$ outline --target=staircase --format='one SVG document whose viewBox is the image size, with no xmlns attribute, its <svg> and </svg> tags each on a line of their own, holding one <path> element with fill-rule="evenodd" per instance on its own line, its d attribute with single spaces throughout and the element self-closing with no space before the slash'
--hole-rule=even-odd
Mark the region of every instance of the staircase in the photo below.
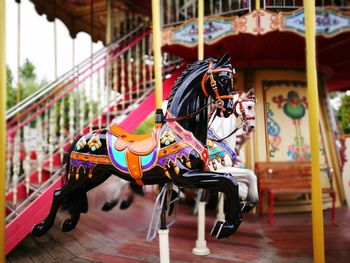
<svg viewBox="0 0 350 263">
<path fill-rule="evenodd" d="M 64 153 L 69 147 L 75 136 L 79 134 L 85 134 L 94 128 L 100 128 L 107 127 L 111 122 L 116 123 L 131 133 L 154 109 L 153 78 L 153 59 L 151 55 L 150 32 L 142 25 L 136 29 L 110 45 L 100 50 L 49 85 L 43 88 L 18 104 L 6 113 L 7 127 L 7 135 L 6 214 L 6 255 L 31 231 L 33 225 L 44 219 L 50 209 L 53 191 L 61 186 L 61 179 L 64 169 L 61 165 Z M 172 85 L 181 72 L 178 65 L 180 60 L 173 60 L 168 55 L 168 60 L 163 61 L 164 76 L 163 91 L 165 97 L 169 96 Z"/>
</svg>

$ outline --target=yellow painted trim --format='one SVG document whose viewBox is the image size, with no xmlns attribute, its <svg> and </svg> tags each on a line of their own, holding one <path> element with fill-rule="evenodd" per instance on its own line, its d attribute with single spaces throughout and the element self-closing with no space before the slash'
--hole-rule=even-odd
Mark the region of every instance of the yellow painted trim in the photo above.
<svg viewBox="0 0 350 263">
<path fill-rule="evenodd" d="M 198 60 L 203 60 L 204 58 L 204 5 L 203 0 L 198 0 Z"/>
<path fill-rule="evenodd" d="M 5 17 L 6 13 L 5 6 L 5 1 L 1 0 L 0 3 L 0 138 L 2 142 L 0 145 L 0 262 L 5 262 L 5 188 L 6 166 L 6 127 L 5 115 L 6 109 L 6 98 L 7 94 L 6 89 L 6 61 L 5 56 L 6 52 L 5 43 Z"/>
<path fill-rule="evenodd" d="M 324 227 L 323 220 L 322 197 L 320 171 L 319 142 L 319 109 L 317 76 L 316 57 L 316 50 L 315 41 L 316 37 L 315 18 L 316 20 L 315 0 L 311 0 L 307 1 L 304 1 L 305 17 L 305 29 L 307 77 L 307 94 L 309 106 L 309 117 L 310 137 L 311 151 L 312 183 L 311 187 L 312 195 L 312 221 L 313 243 L 313 252 L 314 262 L 321 263 L 325 262 L 324 245 Z"/>
<path fill-rule="evenodd" d="M 163 94 L 162 79 L 162 70 L 161 43 L 161 39 L 160 16 L 160 0 L 152 0 L 152 15 L 153 49 L 154 63 L 155 85 L 155 105 L 157 109 L 162 109 Z"/>
</svg>

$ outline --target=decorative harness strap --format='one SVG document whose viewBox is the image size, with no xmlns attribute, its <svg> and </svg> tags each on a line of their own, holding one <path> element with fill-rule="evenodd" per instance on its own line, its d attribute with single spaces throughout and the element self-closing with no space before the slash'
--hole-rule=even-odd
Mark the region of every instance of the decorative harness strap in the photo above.
<svg viewBox="0 0 350 263">
<path fill-rule="evenodd" d="M 206 97 L 210 97 L 207 91 L 205 86 L 207 79 L 208 75 L 209 76 L 211 88 L 214 93 L 215 97 L 214 98 L 216 105 L 217 108 L 222 108 L 224 104 L 222 100 L 228 98 L 225 96 L 220 96 L 214 76 L 215 73 L 223 72 L 227 72 L 235 74 L 235 70 L 234 69 L 224 68 L 212 69 L 213 65 L 213 61 L 209 61 L 209 66 L 207 71 L 203 76 L 201 83 L 201 87 L 203 92 Z"/>
<path fill-rule="evenodd" d="M 192 133 L 184 129 L 181 125 L 176 122 L 170 122 L 166 125 L 170 128 L 186 143 L 192 146 L 201 156 L 201 158 L 205 163 L 207 167 L 207 165 L 209 161 L 209 156 L 207 148 L 202 145 L 194 136 Z M 168 111 L 167 113 L 170 117 L 171 119 L 171 115 Z"/>
<path fill-rule="evenodd" d="M 245 110 L 243 106 L 243 102 L 252 101 L 250 102 L 255 102 L 255 99 L 251 98 L 241 98 L 241 94 L 240 92 L 238 100 L 234 103 L 234 115 L 238 118 L 239 115 L 238 114 L 236 110 L 237 105 L 239 105 L 240 110 L 242 115 L 242 119 L 245 121 L 250 120 L 255 120 L 255 116 L 247 116 L 245 112 Z"/>
<path fill-rule="evenodd" d="M 212 141 L 219 142 L 221 142 L 234 134 L 243 126 L 244 122 L 248 121 L 249 120 L 255 120 L 255 115 L 253 116 L 247 116 L 244 109 L 243 105 L 243 101 L 244 102 L 250 101 L 255 102 L 255 99 L 253 98 L 246 98 L 246 97 L 242 99 L 241 97 L 242 93 L 238 93 L 239 97 L 237 101 L 234 104 L 234 112 L 233 112 L 237 119 L 239 116 L 239 115 L 236 110 L 237 105 L 239 105 L 242 116 L 242 118 L 243 122 L 230 133 L 226 136 L 225 137 L 220 139 L 218 138 L 212 139 Z M 210 124 L 209 128 L 211 126 Z M 216 117 L 215 115 L 214 118 Z M 214 120 L 213 118 L 213 120 L 212 123 Z"/>
<path fill-rule="evenodd" d="M 214 93 L 214 102 L 209 103 L 204 106 L 198 110 L 194 112 L 184 116 L 173 117 L 167 118 L 166 117 L 165 122 L 169 122 L 180 121 L 192 118 L 207 108 L 208 104 L 215 103 L 216 108 L 222 108 L 224 104 L 222 99 L 231 99 L 234 97 L 231 95 L 224 95 L 220 96 L 215 79 L 214 78 L 214 73 L 225 72 L 227 72 L 235 74 L 235 69 L 225 68 L 212 69 L 213 65 L 213 61 L 209 61 L 209 66 L 207 71 L 203 76 L 201 83 L 201 87 L 203 92 L 206 97 L 210 97 L 207 91 L 205 86 L 208 76 L 209 76 L 211 88 Z"/>
</svg>

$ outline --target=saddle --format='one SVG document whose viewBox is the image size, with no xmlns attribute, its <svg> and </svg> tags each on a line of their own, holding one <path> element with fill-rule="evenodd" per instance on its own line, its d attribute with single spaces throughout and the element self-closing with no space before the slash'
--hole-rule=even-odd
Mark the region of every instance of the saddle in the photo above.
<svg viewBox="0 0 350 263">
<path fill-rule="evenodd" d="M 130 152 L 136 155 L 140 156 L 144 156 L 150 154 L 154 149 L 157 145 L 157 139 L 154 133 L 145 134 L 137 135 L 126 132 L 117 125 L 112 125 L 109 129 L 110 133 L 119 138 L 116 142 L 114 146 L 118 151 L 122 151 L 127 148 Z"/>
<path fill-rule="evenodd" d="M 125 151 L 125 156 L 126 160 L 127 170 L 134 179 L 137 184 L 143 185 L 142 178 L 143 174 L 143 170 L 148 169 L 153 166 L 157 158 L 152 158 L 147 164 L 143 165 L 142 159 L 146 158 L 150 155 L 154 156 L 156 154 L 158 143 L 158 131 L 152 133 L 139 135 L 131 134 L 125 131 L 117 125 L 113 125 L 109 127 L 108 132 L 114 136 L 118 138 L 115 142 L 113 146 L 118 152 Z"/>
</svg>

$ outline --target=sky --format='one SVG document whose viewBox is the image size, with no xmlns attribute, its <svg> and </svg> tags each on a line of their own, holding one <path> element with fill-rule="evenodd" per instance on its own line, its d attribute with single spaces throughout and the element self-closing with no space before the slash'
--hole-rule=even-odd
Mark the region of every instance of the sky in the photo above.
<svg viewBox="0 0 350 263">
<path fill-rule="evenodd" d="M 45 15 L 40 16 L 35 10 L 34 5 L 28 0 L 22 0 L 20 6 L 20 60 L 22 65 L 27 57 L 33 63 L 36 68 L 37 80 L 40 81 L 44 79 L 50 82 L 54 80 L 54 23 L 47 20 Z M 16 81 L 17 71 L 18 33 L 18 4 L 13 0 L 6 0 L 6 63 L 11 69 Z M 57 35 L 57 72 L 59 76 L 70 70 L 73 66 L 73 59 L 72 55 L 73 45 L 73 41 L 69 34 L 67 29 L 63 23 L 58 19 L 56 19 Z M 77 64 L 90 56 L 90 48 L 91 42 L 90 37 L 87 33 L 80 32 L 75 40 L 75 63 Z M 102 42 L 92 44 L 94 53 L 103 47 Z"/>
</svg>

